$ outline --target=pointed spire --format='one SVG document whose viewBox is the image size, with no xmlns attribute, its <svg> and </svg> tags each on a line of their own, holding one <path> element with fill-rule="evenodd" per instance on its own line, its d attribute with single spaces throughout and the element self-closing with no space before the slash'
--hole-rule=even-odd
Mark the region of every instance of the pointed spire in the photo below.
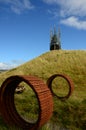
<svg viewBox="0 0 86 130">
<path fill-rule="evenodd" d="M 56 26 L 54 24 L 54 35 L 56 35 Z"/>
<path fill-rule="evenodd" d="M 60 25 L 58 28 L 58 34 L 59 46 L 61 50 L 61 41 L 60 40 L 61 36 Z"/>
<path fill-rule="evenodd" d="M 61 35 L 60 30 L 60 26 L 58 29 L 58 37 L 60 40 Z"/>
<path fill-rule="evenodd" d="M 52 39 L 53 33 L 51 29 L 50 32 L 50 41 Z"/>
<path fill-rule="evenodd" d="M 58 32 L 57 34 L 56 27 L 54 25 L 54 30 L 52 30 L 54 31 L 50 30 L 50 50 L 57 50 L 61 49 L 60 35 L 60 27 L 58 28 Z"/>
</svg>

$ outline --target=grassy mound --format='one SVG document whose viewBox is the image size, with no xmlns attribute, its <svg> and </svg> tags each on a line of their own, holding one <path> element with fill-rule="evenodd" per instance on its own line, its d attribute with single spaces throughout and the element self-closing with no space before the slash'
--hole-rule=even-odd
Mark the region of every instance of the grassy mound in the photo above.
<svg viewBox="0 0 86 130">
<path fill-rule="evenodd" d="M 64 128 L 67 130 L 85 130 L 86 128 L 86 51 L 80 50 L 58 50 L 60 51 L 54 50 L 56 51 L 51 51 L 43 54 L 36 58 L 18 67 L 2 73 L 0 73 L 0 86 L 4 80 L 8 77 L 12 75 L 33 75 L 37 76 L 41 78 L 46 82 L 49 77 L 54 74 L 59 73 L 68 75 L 73 80 L 74 84 L 74 91 L 72 95 L 68 100 L 64 102 L 59 100 L 60 99 L 53 98 L 54 102 L 54 108 L 53 115 L 51 119 L 46 125 L 41 128 L 41 130 L 59 130 L 60 128 Z M 15 101 L 16 107 L 21 116 L 26 116 L 24 117 L 26 120 L 26 117 L 30 117 L 30 119 L 37 118 L 38 110 L 38 108 L 36 98 L 32 90 L 25 84 L 26 88 L 24 92 L 23 93 L 19 95 L 15 94 Z M 64 94 L 66 90 L 66 89 L 64 85 L 61 81 L 61 79 L 56 79 L 59 81 L 54 83 L 53 84 L 58 91 L 56 92 L 59 94 L 58 92 L 61 92 L 61 94 Z M 4 123 L 1 117 L 0 118 L 0 128 L 3 128 L 3 130 L 7 130 L 9 129 Z M 63 88 L 59 87 L 57 86 L 63 86 L 61 87 Z M 32 102 L 33 100 L 33 104 Z"/>
</svg>

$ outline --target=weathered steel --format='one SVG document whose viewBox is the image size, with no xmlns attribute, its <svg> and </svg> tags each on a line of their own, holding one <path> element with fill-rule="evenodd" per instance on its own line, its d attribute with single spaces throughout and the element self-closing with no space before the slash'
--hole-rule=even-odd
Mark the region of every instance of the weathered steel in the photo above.
<svg viewBox="0 0 86 130">
<path fill-rule="evenodd" d="M 73 82 L 70 77 L 64 74 L 56 74 L 52 75 L 51 77 L 49 77 L 47 81 L 47 85 L 50 89 L 52 93 L 52 95 L 60 99 L 64 100 L 70 97 L 74 89 L 74 85 Z M 59 96 L 53 92 L 52 86 L 53 88 L 52 84 L 53 80 L 57 77 L 61 77 L 63 78 L 67 81 L 69 89 L 69 90 L 67 94 L 68 95 L 62 96 L 64 97 Z M 64 91 L 64 90 L 63 89 L 63 91 Z"/>
<path fill-rule="evenodd" d="M 15 75 L 17 76 L 12 76 L 6 79 L 3 83 L 0 90 L 0 107 L 1 105 L 0 109 L 2 116 L 7 124 L 10 125 L 14 125 L 23 129 L 24 130 L 37 130 L 49 120 L 52 114 L 53 108 L 52 94 L 49 88 L 48 87 L 41 79 L 34 76 L 25 76 Z M 28 122 L 21 117 L 17 111 L 14 103 L 14 96 L 15 90 L 17 87 L 22 81 L 23 81 L 29 85 L 33 90 L 36 95 L 39 105 L 39 115 L 37 121 L 34 123 L 32 123 Z"/>
</svg>

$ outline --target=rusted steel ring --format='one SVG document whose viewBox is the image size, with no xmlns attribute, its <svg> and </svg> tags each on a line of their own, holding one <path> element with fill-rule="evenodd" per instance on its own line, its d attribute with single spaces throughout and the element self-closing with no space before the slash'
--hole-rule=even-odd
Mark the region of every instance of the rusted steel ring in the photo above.
<svg viewBox="0 0 86 130">
<path fill-rule="evenodd" d="M 64 100 L 70 97 L 74 89 L 74 85 L 73 82 L 70 77 L 64 74 L 55 74 L 50 77 L 49 78 L 47 81 L 47 84 L 51 91 L 53 95 L 54 96 L 60 99 Z M 61 77 L 64 78 L 67 82 L 69 87 L 69 91 L 68 91 L 67 95 L 60 97 L 62 96 L 59 96 L 53 92 L 52 87 L 53 87 L 52 84 L 53 80 L 57 77 Z"/>
<path fill-rule="evenodd" d="M 6 79 L 3 83 L 0 90 L 0 104 L 1 108 L 0 106 L 2 116 L 7 124 L 12 125 L 14 125 L 19 127 L 23 129 L 24 130 L 37 130 L 49 120 L 52 114 L 53 108 L 52 94 L 50 90 L 44 82 L 39 78 L 32 76 L 25 76 L 15 75 L 17 76 L 12 76 Z M 17 111 L 15 107 L 14 100 L 14 95 L 16 87 L 22 82 L 23 81 L 29 85 L 33 90 L 36 95 L 39 105 L 39 115 L 37 121 L 34 123 L 30 123 L 25 120 L 21 118 Z"/>
</svg>

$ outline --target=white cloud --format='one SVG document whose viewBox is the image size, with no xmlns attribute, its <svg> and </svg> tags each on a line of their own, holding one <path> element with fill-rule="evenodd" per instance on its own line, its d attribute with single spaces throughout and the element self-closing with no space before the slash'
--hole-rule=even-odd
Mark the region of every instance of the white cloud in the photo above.
<svg viewBox="0 0 86 130">
<path fill-rule="evenodd" d="M 14 12 L 18 14 L 20 14 L 24 11 L 26 10 L 30 10 L 34 8 L 35 7 L 31 4 L 30 0 L 0 0 L 0 4 L 1 3 L 8 5 L 9 8 Z"/>
<path fill-rule="evenodd" d="M 44 2 L 48 4 L 52 4 L 57 3 L 57 0 L 43 0 Z"/>
<path fill-rule="evenodd" d="M 52 9 L 52 10 L 49 9 L 47 10 L 49 14 L 54 16 L 54 18 L 56 18 L 60 15 L 58 14 L 56 9 Z"/>
<path fill-rule="evenodd" d="M 14 65 L 6 64 L 8 63 L 2 63 L 1 61 L 0 66 L 0 70 L 6 70 L 10 69 L 14 67 Z"/>
<path fill-rule="evenodd" d="M 77 29 L 81 29 L 86 30 L 86 21 L 82 21 L 77 18 L 73 16 L 68 18 L 60 21 L 62 22 L 60 23 L 67 25 L 67 26 L 76 27 Z"/>
<path fill-rule="evenodd" d="M 64 17 L 65 15 L 68 16 L 72 15 L 77 16 L 82 16 L 80 17 L 85 16 L 86 16 L 86 0 L 78 0 L 80 1 L 74 0 L 64 0 L 64 2 L 59 4 L 61 4 L 61 14 L 63 12 Z"/>
<path fill-rule="evenodd" d="M 9 63 L 6 63 L 0 62 L 0 70 L 8 70 L 16 67 L 24 63 L 24 61 L 22 60 L 14 60 Z"/>
<path fill-rule="evenodd" d="M 61 16 L 65 16 L 74 15 L 78 16 L 76 15 L 81 16 L 86 16 L 86 0 L 77 0 L 79 1 L 75 0 L 42 0 L 48 4 L 55 4 L 59 5 L 61 9 L 60 12 Z"/>
<path fill-rule="evenodd" d="M 55 8 L 57 4 L 57 10 L 51 10 L 52 14 L 58 17 L 59 14 L 61 20 L 61 24 L 63 24 L 74 27 L 78 29 L 81 29 L 86 30 L 86 20 L 81 20 L 81 18 L 85 18 L 86 16 L 86 0 L 77 0 L 79 1 L 75 0 L 43 0 L 45 3 L 54 5 L 55 3 Z M 58 9 L 58 5 L 59 7 L 59 12 Z"/>
</svg>

